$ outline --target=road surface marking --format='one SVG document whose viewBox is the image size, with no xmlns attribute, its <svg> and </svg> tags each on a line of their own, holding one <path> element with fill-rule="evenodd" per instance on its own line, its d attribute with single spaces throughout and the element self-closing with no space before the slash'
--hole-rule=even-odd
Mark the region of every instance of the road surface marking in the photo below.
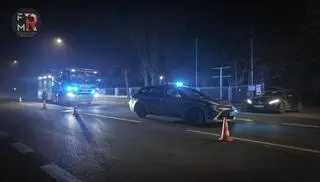
<svg viewBox="0 0 320 182">
<path fill-rule="evenodd" d="M 11 136 L 6 132 L 2 131 L 1 131 L 0 132 L 0 138 L 3 138 Z"/>
<path fill-rule="evenodd" d="M 306 152 L 317 153 L 315 154 L 320 154 L 320 150 L 310 149 L 298 147 L 287 145 L 280 144 L 268 142 L 255 140 L 248 139 L 236 137 L 232 137 L 233 139 L 245 142 L 247 142 L 259 144 L 267 145 L 276 147 L 289 149 L 294 150 Z M 201 131 L 189 129 L 185 131 L 195 133 L 209 135 L 213 136 L 220 137 L 220 134 L 212 133 Z"/>
<path fill-rule="evenodd" d="M 77 182 L 81 182 L 82 181 L 78 179 L 71 174 L 66 171 L 60 167 L 55 164 L 47 164 L 40 167 L 43 170 L 53 178 L 57 181 Z"/>
<path fill-rule="evenodd" d="M 252 119 L 240 118 L 235 118 L 234 120 L 244 121 L 248 122 L 252 122 L 253 120 Z"/>
<path fill-rule="evenodd" d="M 246 115 L 261 116 L 280 116 L 280 114 L 265 113 L 258 113 L 244 112 L 240 112 L 240 114 Z"/>
<path fill-rule="evenodd" d="M 142 123 L 142 121 L 129 119 L 122 118 L 110 116 L 101 115 L 97 114 L 89 113 L 84 113 L 82 114 L 93 116 L 105 118 L 119 120 L 126 121 L 134 123 Z"/>
<path fill-rule="evenodd" d="M 316 119 L 320 119 L 320 116 L 318 115 L 312 115 L 305 113 L 290 113 L 280 114 L 264 113 L 256 113 L 244 112 L 239 113 L 245 115 L 259 116 L 263 116 L 278 117 L 294 117 L 299 118 Z"/>
<path fill-rule="evenodd" d="M 66 113 L 69 112 L 73 112 L 75 110 L 71 109 L 67 109 L 69 110 L 65 110 L 61 111 Z"/>
<path fill-rule="evenodd" d="M 25 145 L 21 143 L 14 143 L 10 145 L 14 146 L 13 147 L 21 153 L 23 154 L 31 152 L 34 152 L 34 150 L 28 146 Z"/>
<path fill-rule="evenodd" d="M 320 128 L 320 126 L 312 125 L 299 124 L 293 123 L 282 123 L 280 124 L 294 126 L 307 127 L 316 128 Z"/>
</svg>

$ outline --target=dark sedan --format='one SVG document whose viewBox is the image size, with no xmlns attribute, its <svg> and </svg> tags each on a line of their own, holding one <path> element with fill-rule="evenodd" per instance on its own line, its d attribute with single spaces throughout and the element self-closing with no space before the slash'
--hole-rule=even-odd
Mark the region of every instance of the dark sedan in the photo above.
<svg viewBox="0 0 320 182">
<path fill-rule="evenodd" d="M 225 116 L 229 120 L 235 119 L 234 118 L 233 106 L 224 101 L 216 99 L 213 99 L 198 91 L 187 87 L 177 87 L 170 85 L 161 85 L 159 86 L 153 86 L 145 87 L 141 89 L 130 98 L 129 104 L 130 110 L 136 113 L 139 117 L 143 118 L 150 114 L 173 117 L 183 118 L 185 121 L 195 123 L 193 124 L 201 125 L 205 124 L 209 122 L 221 122 Z"/>
<path fill-rule="evenodd" d="M 261 96 L 260 97 L 256 97 L 252 99 L 248 99 L 247 102 L 247 109 L 250 111 L 275 111 L 281 113 L 283 113 L 287 111 L 295 111 L 299 112 L 302 111 L 302 102 L 299 96 L 291 90 L 278 90 L 274 91 L 268 91 Z"/>
</svg>

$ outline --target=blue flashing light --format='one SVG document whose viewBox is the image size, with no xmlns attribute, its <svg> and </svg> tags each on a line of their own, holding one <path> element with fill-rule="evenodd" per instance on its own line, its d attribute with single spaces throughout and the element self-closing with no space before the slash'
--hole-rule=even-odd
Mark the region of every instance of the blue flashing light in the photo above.
<svg viewBox="0 0 320 182">
<path fill-rule="evenodd" d="M 234 113 L 239 113 L 240 111 L 236 108 L 233 106 L 232 105 L 232 109 Z"/>
<path fill-rule="evenodd" d="M 67 91 L 72 91 L 73 89 L 73 87 L 69 86 L 67 87 L 66 88 Z"/>
<path fill-rule="evenodd" d="M 177 82 L 176 83 L 177 88 L 178 87 L 182 87 L 183 86 L 183 82 L 179 81 Z"/>
<path fill-rule="evenodd" d="M 96 90 L 92 90 L 91 93 L 91 94 L 95 94 L 96 92 Z"/>
</svg>

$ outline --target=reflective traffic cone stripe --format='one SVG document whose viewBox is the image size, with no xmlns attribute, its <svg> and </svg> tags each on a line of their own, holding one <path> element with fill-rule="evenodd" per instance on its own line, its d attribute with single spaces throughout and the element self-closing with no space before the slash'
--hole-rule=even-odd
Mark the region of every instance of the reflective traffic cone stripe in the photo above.
<svg viewBox="0 0 320 182">
<path fill-rule="evenodd" d="M 226 126 L 225 125 L 226 134 L 225 132 L 226 136 L 226 137 L 230 137 L 230 135 L 227 119 L 225 123 L 227 124 L 225 124 Z"/>
<path fill-rule="evenodd" d="M 223 140 L 225 135 L 225 120 L 223 119 L 222 129 L 220 138 L 219 139 L 219 140 Z"/>
</svg>

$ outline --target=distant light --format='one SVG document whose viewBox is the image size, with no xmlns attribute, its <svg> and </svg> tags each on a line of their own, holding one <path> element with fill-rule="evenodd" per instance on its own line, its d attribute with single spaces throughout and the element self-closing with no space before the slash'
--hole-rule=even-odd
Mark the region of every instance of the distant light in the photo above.
<svg viewBox="0 0 320 182">
<path fill-rule="evenodd" d="M 47 79 L 47 76 L 43 76 L 43 79 Z"/>
<path fill-rule="evenodd" d="M 68 92 L 67 95 L 69 97 L 74 97 L 76 95 L 74 93 L 70 92 Z"/>
<path fill-rule="evenodd" d="M 62 39 L 59 38 L 55 41 L 57 41 L 57 43 L 62 43 Z"/>
<path fill-rule="evenodd" d="M 164 78 L 165 77 L 161 75 L 160 78 L 160 80 L 163 80 Z"/>
<path fill-rule="evenodd" d="M 176 86 L 178 87 L 182 87 L 184 85 L 183 82 L 178 81 L 177 83 L 176 81 Z"/>
<path fill-rule="evenodd" d="M 52 78 L 52 76 L 50 75 L 46 76 L 49 78 Z"/>
<path fill-rule="evenodd" d="M 54 40 L 56 45 L 61 46 L 63 44 L 63 40 L 61 38 L 57 38 Z"/>
<path fill-rule="evenodd" d="M 42 80 L 42 77 L 40 76 L 39 75 L 38 80 Z"/>
<path fill-rule="evenodd" d="M 95 74 L 97 74 L 97 71 L 92 72 Z"/>
<path fill-rule="evenodd" d="M 101 79 L 97 79 L 98 82 L 101 82 Z"/>
<path fill-rule="evenodd" d="M 71 72 L 75 72 L 76 70 L 75 69 L 71 69 Z"/>
<path fill-rule="evenodd" d="M 16 60 L 15 60 L 11 63 L 16 64 L 19 62 Z"/>
<path fill-rule="evenodd" d="M 16 91 L 16 88 L 13 88 L 14 91 Z"/>
<path fill-rule="evenodd" d="M 234 113 L 239 113 L 239 110 L 233 106 L 232 105 L 232 109 Z"/>
<path fill-rule="evenodd" d="M 92 90 L 91 93 L 91 94 L 95 94 L 96 92 L 96 90 Z"/>
</svg>

